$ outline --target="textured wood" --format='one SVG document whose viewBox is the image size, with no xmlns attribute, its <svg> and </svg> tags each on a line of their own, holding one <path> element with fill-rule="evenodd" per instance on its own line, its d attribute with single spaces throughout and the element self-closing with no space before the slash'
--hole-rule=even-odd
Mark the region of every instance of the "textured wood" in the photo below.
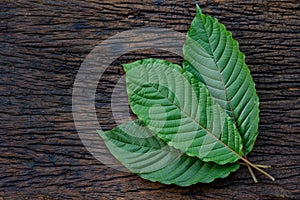
<svg viewBox="0 0 300 200">
<path fill-rule="evenodd" d="M 300 3 L 296 0 L 251 0 L 247 1 L 207 0 L 200 3 L 204 13 L 217 17 L 232 33 L 239 42 L 253 76 L 261 102 L 260 106 L 261 110 L 259 134 L 255 147 L 249 158 L 252 162 L 272 165 L 268 172 L 276 178 L 276 182 L 272 182 L 258 173 L 259 184 L 253 184 L 246 168 L 242 167 L 226 179 L 216 181 L 210 184 L 199 184 L 184 188 L 149 182 L 136 176 L 111 169 L 96 160 L 84 147 L 80 140 L 75 128 L 72 115 L 72 89 L 76 74 L 85 56 L 100 42 L 121 31 L 144 26 L 152 26 L 168 28 L 186 33 L 195 12 L 195 2 L 163 0 L 148 1 L 93 1 L 76 0 L 67 2 L 47 0 L 11 1 L 0 1 L 0 103 L 0 181 L 0 199 L 300 199 L 300 193 L 300 68 L 299 64 L 300 44 Z M 123 72 L 119 64 L 150 56 L 157 57 L 180 63 L 182 59 L 170 53 L 151 50 L 132 52 L 116 60 L 107 71 L 97 90 L 97 113 L 108 117 L 99 119 L 100 123 L 108 130 L 116 124 L 111 120 L 110 97 L 114 85 Z"/>
</svg>

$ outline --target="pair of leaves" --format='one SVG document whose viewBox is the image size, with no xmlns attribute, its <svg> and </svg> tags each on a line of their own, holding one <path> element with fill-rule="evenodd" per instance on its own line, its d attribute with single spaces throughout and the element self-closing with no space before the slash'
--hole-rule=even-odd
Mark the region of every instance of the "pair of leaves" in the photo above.
<svg viewBox="0 0 300 200">
<path fill-rule="evenodd" d="M 191 185 L 197 182 L 210 182 L 217 178 L 222 178 L 228 176 L 230 172 L 237 170 L 239 166 L 236 161 L 240 159 L 245 160 L 242 156 L 247 154 L 252 150 L 257 134 L 259 116 L 258 99 L 253 81 L 244 60 L 244 55 L 239 51 L 238 44 L 232 37 L 230 32 L 214 18 L 203 14 L 197 5 L 197 13 L 187 34 L 186 41 L 183 48 L 184 54 L 183 67 L 159 59 L 146 59 L 123 65 L 126 72 L 126 83 L 130 106 L 133 112 L 138 116 L 139 120 L 126 123 L 108 132 L 99 132 L 112 154 L 131 171 L 148 180 L 183 186 Z"/>
</svg>

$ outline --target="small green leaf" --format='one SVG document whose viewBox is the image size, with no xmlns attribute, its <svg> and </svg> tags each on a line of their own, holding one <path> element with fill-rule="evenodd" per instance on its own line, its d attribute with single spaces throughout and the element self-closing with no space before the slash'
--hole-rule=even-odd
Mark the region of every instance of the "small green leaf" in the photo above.
<svg viewBox="0 0 300 200">
<path fill-rule="evenodd" d="M 106 132 L 98 131 L 111 153 L 127 168 L 134 173 L 136 173 L 143 178 L 153 181 L 157 181 L 166 184 L 175 184 L 181 186 L 186 186 L 200 182 L 206 183 L 211 182 L 215 179 L 227 177 L 230 173 L 235 171 L 239 168 L 239 164 L 232 164 L 220 165 L 210 162 L 204 162 L 195 157 L 190 157 L 184 154 L 180 151 L 163 143 L 157 136 L 140 121 L 137 120 L 126 123 L 119 126 L 118 127 Z"/>
<path fill-rule="evenodd" d="M 219 105 L 214 102 L 204 84 L 198 82 L 198 84 L 190 84 L 196 82 L 194 76 L 190 73 L 185 71 L 179 66 L 166 61 L 155 59 L 146 59 L 123 65 L 126 72 L 126 79 L 127 91 L 131 108 L 140 120 L 144 121 L 150 129 L 156 133 L 164 141 L 169 145 L 181 150 L 190 156 L 196 156 L 206 162 L 212 161 L 218 164 L 225 164 L 230 162 L 234 162 L 241 158 L 242 152 L 242 142 L 240 136 L 231 119 Z"/>
<path fill-rule="evenodd" d="M 201 81 L 206 85 L 211 95 L 214 99 L 231 117 L 235 124 L 242 138 L 245 154 L 249 153 L 252 149 L 258 133 L 259 111 L 259 100 L 255 89 L 255 85 L 250 74 L 250 72 L 245 62 L 245 58 L 244 53 L 240 52 L 238 42 L 232 38 L 232 34 L 215 18 L 202 14 L 201 10 L 197 4 L 197 12 L 195 17 L 187 34 L 186 41 L 184 45 L 184 57 L 183 68 L 191 72 Z"/>
</svg>

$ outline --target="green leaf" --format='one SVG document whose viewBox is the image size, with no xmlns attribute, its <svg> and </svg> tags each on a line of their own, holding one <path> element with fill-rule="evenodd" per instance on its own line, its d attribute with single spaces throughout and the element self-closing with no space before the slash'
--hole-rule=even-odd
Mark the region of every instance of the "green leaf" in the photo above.
<svg viewBox="0 0 300 200">
<path fill-rule="evenodd" d="M 130 105 L 133 112 L 137 115 L 139 119 L 145 122 L 150 129 L 156 133 L 164 141 L 169 145 L 181 150 L 190 156 L 196 156 L 206 162 L 212 161 L 218 164 L 225 164 L 230 162 L 234 162 L 241 158 L 242 152 L 242 142 L 240 136 L 231 119 L 220 106 L 213 101 L 205 85 L 201 83 L 190 73 L 185 71 L 179 66 L 166 61 L 155 59 L 146 59 L 123 65 L 126 72 L 126 82 Z"/>
<path fill-rule="evenodd" d="M 181 186 L 187 186 L 199 182 L 207 183 L 212 181 L 217 178 L 223 178 L 228 176 L 230 172 L 236 171 L 239 167 L 239 164 L 227 164 L 222 166 L 211 162 L 204 162 L 195 157 L 190 157 L 184 154 L 180 151 L 163 143 L 157 136 L 140 121 L 136 120 L 121 125 L 107 132 L 98 131 L 111 153 L 126 167 L 131 171 L 146 179 L 153 181 L 157 181 L 166 184 L 175 184 Z"/>
<path fill-rule="evenodd" d="M 258 133 L 259 111 L 259 100 L 255 89 L 255 85 L 250 74 L 250 72 L 245 62 L 245 58 L 244 53 L 240 52 L 238 42 L 232 38 L 232 34 L 215 18 L 202 14 L 201 10 L 197 4 L 197 12 L 195 17 L 187 34 L 186 41 L 184 45 L 184 57 L 183 68 L 191 72 L 201 81 L 206 85 L 211 95 L 214 99 L 231 117 L 235 124 L 242 138 L 245 154 L 249 153 L 252 149 Z"/>
</svg>

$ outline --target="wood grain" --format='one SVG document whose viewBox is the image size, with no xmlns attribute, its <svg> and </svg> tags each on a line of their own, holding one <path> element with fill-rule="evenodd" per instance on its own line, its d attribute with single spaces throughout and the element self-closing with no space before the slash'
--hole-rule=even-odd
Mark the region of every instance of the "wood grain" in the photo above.
<svg viewBox="0 0 300 200">
<path fill-rule="evenodd" d="M 245 166 L 225 179 L 217 180 L 210 184 L 198 184 L 183 188 L 145 181 L 135 175 L 117 171 L 106 166 L 97 160 L 86 150 L 78 136 L 73 120 L 72 111 L 72 89 L 76 74 L 86 55 L 100 42 L 122 31 L 145 26 L 168 28 L 185 33 L 188 29 L 195 12 L 195 1 L 148 0 L 144 1 L 97 1 L 91 0 L 57 1 L 49 0 L 9 1 L 5 0 L 0 2 L 0 117 L 0 199 L 246 199 L 300 199 L 300 68 L 299 63 L 300 59 L 300 3 L 296 0 L 203 1 L 199 3 L 205 13 L 215 16 L 231 31 L 240 44 L 240 48 L 246 55 L 246 60 L 253 76 L 261 103 L 259 134 L 255 147 L 249 158 L 252 162 L 272 165 L 268 172 L 276 178 L 276 182 L 272 182 L 258 173 L 259 184 L 253 184 Z M 177 63 L 181 63 L 181 58 L 170 53 L 153 50 L 130 52 L 116 60 L 106 72 L 97 89 L 96 106 L 98 116 L 108 116 L 99 118 L 99 122 L 107 129 L 114 127 L 116 123 L 111 119 L 110 96 L 115 83 L 124 73 L 119 64 L 147 57 L 156 57 L 170 60 Z"/>
</svg>

